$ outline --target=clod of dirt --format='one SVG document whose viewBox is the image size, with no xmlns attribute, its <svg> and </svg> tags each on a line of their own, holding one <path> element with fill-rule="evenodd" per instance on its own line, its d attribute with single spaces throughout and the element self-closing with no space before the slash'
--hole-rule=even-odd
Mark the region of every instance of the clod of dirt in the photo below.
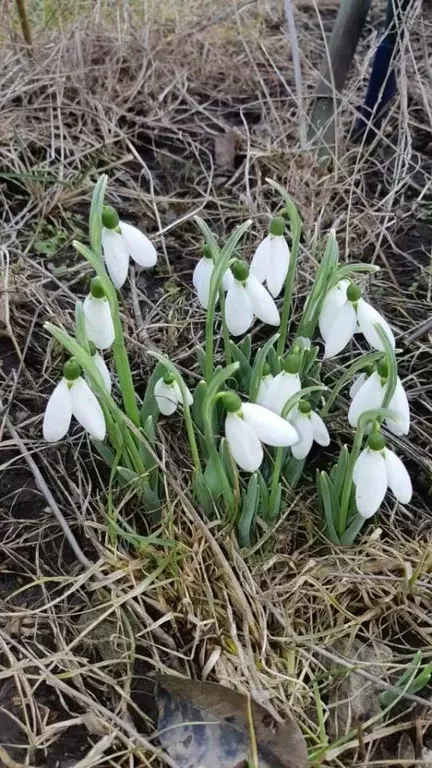
<svg viewBox="0 0 432 768">
<path fill-rule="evenodd" d="M 329 732 L 333 738 L 338 738 L 346 734 L 349 730 L 379 714 L 381 710 L 379 699 L 380 688 L 354 671 L 348 673 L 335 688 L 330 697 L 329 706 L 330 711 L 329 722 Z M 385 644 L 376 642 L 372 645 L 367 645 L 356 639 L 349 646 L 340 643 L 335 650 L 346 658 L 352 659 L 354 668 L 357 661 L 368 673 L 382 679 L 383 669 L 379 662 L 389 661 L 392 655 L 390 650 Z M 340 675 L 340 668 L 331 669 L 336 674 Z"/>
</svg>

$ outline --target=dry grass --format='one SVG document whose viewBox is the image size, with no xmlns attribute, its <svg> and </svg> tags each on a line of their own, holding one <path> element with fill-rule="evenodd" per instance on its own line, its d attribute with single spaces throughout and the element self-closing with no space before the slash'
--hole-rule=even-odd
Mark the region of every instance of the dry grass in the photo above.
<svg viewBox="0 0 432 768">
<path fill-rule="evenodd" d="M 405 731 L 429 738 L 430 714 L 408 699 L 403 713 L 384 723 L 369 715 L 359 735 L 351 696 L 352 719 L 345 736 L 339 731 L 348 706 L 338 701 L 339 733 L 335 723 L 335 697 L 356 643 L 367 644 L 369 656 L 359 664 L 372 701 L 376 690 L 367 675 L 379 678 L 378 688 L 398 676 L 419 648 L 430 661 L 432 562 L 430 543 L 431 413 L 430 336 L 421 336 L 404 349 L 400 371 L 410 397 L 414 420 L 410 439 L 397 440 L 397 449 L 410 463 L 417 490 L 409 510 L 386 508 L 353 550 L 333 549 L 318 535 L 312 480 L 297 490 L 275 531 L 266 531 L 254 550 L 238 552 L 232 534 L 217 521 L 204 525 L 190 501 L 187 484 L 188 461 L 173 434 L 159 433 L 161 456 L 167 467 L 164 519 L 157 533 L 175 545 L 158 547 L 145 539 L 147 528 L 135 500 L 107 490 L 107 478 L 78 433 L 60 447 L 48 448 L 40 440 L 42 408 L 61 364 L 61 352 L 42 330 L 45 319 L 72 325 L 75 296 L 85 291 L 88 277 L 71 250 L 72 237 L 85 231 L 91 187 L 101 170 L 110 174 L 110 201 L 152 235 L 162 256 L 155 276 L 133 275 L 123 311 L 135 376 L 141 392 L 152 364 L 145 351 L 156 346 L 187 370 L 202 332 L 202 315 L 190 300 L 189 281 L 198 243 L 192 215 L 201 211 L 222 237 L 249 214 L 257 236 L 276 201 L 263 180 L 269 175 L 285 185 L 298 204 L 305 226 L 299 274 L 298 312 L 313 271 L 319 238 L 336 224 L 343 258 L 375 260 L 384 269 L 368 290 L 398 331 L 400 344 L 430 313 L 430 155 L 414 148 L 425 132 L 430 134 L 431 75 L 425 51 L 432 38 L 430 21 L 416 5 L 400 68 L 401 94 L 376 145 L 359 148 L 345 138 L 363 93 L 380 14 L 375 9 L 363 40 L 339 115 L 338 143 L 332 172 L 324 175 L 301 148 L 289 42 L 283 34 L 280 3 L 239 3 L 236 8 L 187 1 L 131 7 L 126 3 L 98 5 L 61 29 L 34 33 L 34 59 L 27 58 L 15 29 L 6 29 L 1 61 L 0 193 L 2 210 L 3 308 L 0 342 L 2 557 L 0 637 L 4 706 L 15 714 L 17 726 L 0 758 L 30 765 L 125 765 L 153 763 L 159 748 L 151 741 L 147 715 L 154 715 L 147 675 L 170 669 L 232 685 L 283 713 L 293 710 L 315 756 L 333 765 L 396 765 L 398 738 Z M 330 31 L 336 3 L 320 2 L 319 20 L 312 2 L 298 0 L 295 11 L 305 100 L 311 95 L 323 50 L 322 33 Z M 143 538 L 134 545 L 109 541 L 105 523 L 109 501 Z M 234 131 L 237 149 L 234 169 L 224 171 L 215 164 L 215 138 Z M 78 539 L 78 560 L 67 543 L 29 456 L 33 458 L 62 515 Z M 348 434 L 342 409 L 333 413 L 332 431 L 339 442 Z M 374 647 L 388 649 L 376 661 Z"/>
</svg>

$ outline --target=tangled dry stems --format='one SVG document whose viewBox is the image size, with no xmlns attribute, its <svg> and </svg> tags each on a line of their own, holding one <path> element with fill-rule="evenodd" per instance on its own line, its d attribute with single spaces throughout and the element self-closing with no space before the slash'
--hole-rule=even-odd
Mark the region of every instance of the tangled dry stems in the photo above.
<svg viewBox="0 0 432 768">
<path fill-rule="evenodd" d="M 126 4 L 88 9 L 88 15 L 63 29 L 36 34 L 31 61 L 16 42 L 3 44 L 1 71 L 2 314 L 1 420 L 2 535 L 1 624 L 3 699 L 9 695 L 18 724 L 4 761 L 85 768 L 102 763 L 153 762 L 158 752 L 148 720 L 155 715 L 148 679 L 156 671 L 174 670 L 238 687 L 279 712 L 293 711 L 316 753 L 328 746 L 328 765 L 371 764 L 380 757 L 372 749 L 381 738 L 407 730 L 420 713 L 420 731 L 428 738 L 429 715 L 407 699 L 404 718 L 365 721 L 363 739 L 331 732 L 335 692 L 358 640 L 370 650 L 370 661 L 355 664 L 365 673 L 391 684 L 419 648 L 430 659 L 430 606 L 432 557 L 430 548 L 431 388 L 429 379 L 430 337 L 421 337 L 404 350 L 399 371 L 409 392 L 414 421 L 410 439 L 396 440 L 397 450 L 410 462 L 418 491 L 409 510 L 387 506 L 356 548 L 333 550 L 320 536 L 312 478 L 295 491 L 275 531 L 262 528 L 260 542 L 250 551 L 238 552 L 233 535 L 218 519 L 203 523 L 188 494 L 188 462 L 175 430 L 159 429 L 160 455 L 167 472 L 163 521 L 156 533 L 172 544 L 152 544 L 137 499 L 107 488 L 107 476 L 77 432 L 68 443 L 51 449 L 41 442 L 41 411 L 61 365 L 62 353 L 41 328 L 48 318 L 71 328 L 75 296 L 85 292 L 89 275 L 70 247 L 73 237 L 85 233 L 90 190 L 98 172 L 110 173 L 109 201 L 152 235 L 162 256 L 155 276 L 133 273 L 122 310 L 138 389 L 142 392 L 153 363 L 147 351 L 161 349 L 183 370 L 197 377 L 192 351 L 201 338 L 203 314 L 190 299 L 190 273 L 199 245 L 192 216 L 202 213 L 222 238 L 249 214 L 255 218 L 246 256 L 276 203 L 264 179 L 269 176 L 283 182 L 299 206 L 304 223 L 296 317 L 311 281 L 323 233 L 336 225 L 343 258 L 374 260 L 385 269 L 367 288 L 398 331 L 402 349 L 404 336 L 429 315 L 431 287 L 430 252 L 406 254 L 402 239 L 428 211 L 430 158 L 412 148 L 420 129 L 430 131 L 430 76 L 424 51 L 432 35 L 430 24 L 417 4 L 399 65 L 401 95 L 378 139 L 370 146 L 353 145 L 345 139 L 369 71 L 378 14 L 370 19 L 338 117 L 338 139 L 332 172 L 322 174 L 310 153 L 300 150 L 290 44 L 283 32 L 280 4 L 240 4 L 232 14 L 212 3 L 148 5 L 146 21 Z M 320 2 L 320 18 L 312 2 L 297 2 L 296 10 L 305 101 L 310 97 L 323 52 L 322 33 L 330 31 L 336 4 Z M 69 547 L 24 454 L 32 456 L 85 557 L 80 564 Z M 106 522 L 113 509 L 143 538 L 134 544 L 109 538 Z M 218 165 L 214 141 L 225 134 L 234 136 L 235 155 L 225 168 Z M 338 442 L 349 436 L 342 397 L 332 415 L 331 430 Z M 38 255 L 39 244 L 54 238 L 52 253 Z M 373 648 L 388 648 L 377 664 Z"/>
</svg>

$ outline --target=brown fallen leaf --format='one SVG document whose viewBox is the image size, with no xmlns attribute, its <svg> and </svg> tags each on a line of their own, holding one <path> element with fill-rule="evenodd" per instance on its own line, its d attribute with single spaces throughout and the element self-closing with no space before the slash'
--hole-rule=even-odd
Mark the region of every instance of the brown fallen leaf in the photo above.
<svg viewBox="0 0 432 768">
<path fill-rule="evenodd" d="M 307 754 L 306 743 L 298 726 L 291 716 L 286 722 L 279 722 L 261 705 L 244 695 L 228 688 L 214 683 L 195 681 L 173 676 L 159 675 L 157 679 L 159 685 L 157 694 L 159 714 L 158 725 L 158 736 L 162 746 L 181 768 L 233 768 L 253 759 L 255 751 L 260 768 L 307 768 Z"/>
</svg>

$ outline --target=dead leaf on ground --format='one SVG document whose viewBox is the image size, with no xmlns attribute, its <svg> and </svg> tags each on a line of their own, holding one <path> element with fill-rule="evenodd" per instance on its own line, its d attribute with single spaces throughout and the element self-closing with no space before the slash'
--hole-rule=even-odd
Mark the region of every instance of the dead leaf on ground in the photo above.
<svg viewBox="0 0 432 768">
<path fill-rule="evenodd" d="M 253 753 L 253 737 L 256 741 L 257 754 L 260 768 L 307 768 L 307 751 L 305 741 L 297 724 L 291 716 L 285 723 L 278 722 L 265 708 L 246 696 L 223 686 L 213 683 L 189 680 L 178 677 L 161 675 L 156 678 L 159 684 L 157 696 L 159 713 L 158 726 L 158 735 L 163 748 L 181 768 L 233 768 L 251 760 Z"/>
<path fill-rule="evenodd" d="M 355 728 L 357 724 L 368 720 L 381 712 L 381 708 L 379 700 L 380 687 L 376 686 L 357 672 L 353 671 L 346 674 L 330 695 L 329 732 L 332 738 L 339 738 L 348 732 L 351 728 Z M 383 677 L 383 668 L 379 663 L 391 659 L 391 652 L 387 646 L 382 643 L 373 643 L 367 645 L 356 639 L 348 646 L 342 643 L 338 644 L 335 650 L 346 658 L 352 659 L 353 665 L 357 662 L 371 674 L 379 678 Z M 337 676 L 342 670 L 334 665 L 333 670 Z"/>
</svg>

